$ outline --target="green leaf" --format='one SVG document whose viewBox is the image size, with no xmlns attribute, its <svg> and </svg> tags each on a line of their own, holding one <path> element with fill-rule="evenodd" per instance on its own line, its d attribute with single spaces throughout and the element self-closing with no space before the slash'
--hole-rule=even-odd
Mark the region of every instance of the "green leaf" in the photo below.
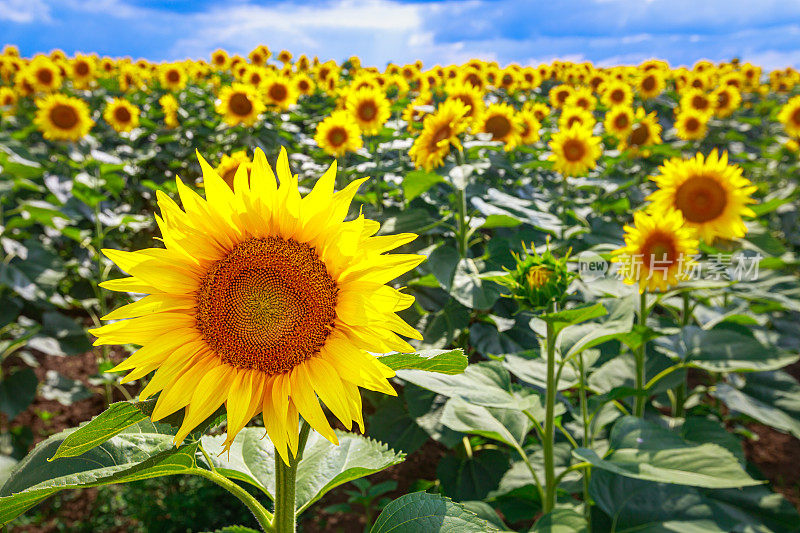
<svg viewBox="0 0 800 533">
<path fill-rule="evenodd" d="M 553 325 L 555 335 L 558 335 L 565 327 L 582 323 L 607 314 L 607 310 L 601 303 L 588 305 L 558 312 L 539 315 L 535 320 L 540 320 Z"/>
<path fill-rule="evenodd" d="M 12 373 L 6 374 L 0 382 L 0 412 L 5 413 L 9 420 L 13 420 L 16 416 L 28 407 L 35 397 L 38 384 L 38 380 L 33 370 L 27 367 Z"/>
<path fill-rule="evenodd" d="M 601 323 L 586 323 L 569 325 L 563 328 L 558 340 L 559 348 L 565 359 L 575 356 L 581 352 L 630 332 L 634 321 L 634 309 L 633 300 L 629 298 L 614 299 L 608 304 L 609 310 L 608 315 L 599 315 L 605 317 Z M 597 314 L 599 308 L 592 312 Z"/>
<path fill-rule="evenodd" d="M 455 431 L 472 434 L 499 441 L 521 451 L 521 445 L 533 425 L 525 414 L 517 410 L 485 407 L 468 403 L 458 398 L 452 398 L 446 403 L 440 423 Z"/>
<path fill-rule="evenodd" d="M 483 500 L 489 492 L 497 488 L 498 484 L 504 473 L 509 467 L 509 460 L 507 455 L 500 450 L 491 448 L 478 450 L 470 457 L 459 458 L 454 455 L 449 455 L 442 458 L 437 467 L 437 476 L 441 483 L 443 494 L 458 501 L 469 500 Z"/>
<path fill-rule="evenodd" d="M 460 374 L 466 369 L 468 361 L 461 348 L 451 350 L 429 350 L 412 353 L 398 353 L 382 356 L 378 360 L 394 370 L 409 369 L 446 374 Z"/>
<path fill-rule="evenodd" d="M 512 227 L 516 227 L 522 224 L 523 221 L 513 216 L 505 214 L 491 214 L 486 217 L 485 222 L 479 227 L 482 229 L 487 229 Z"/>
<path fill-rule="evenodd" d="M 530 531 L 532 533 L 584 533 L 588 530 L 586 521 L 583 515 L 573 509 L 563 508 L 558 508 L 548 513 L 539 518 Z"/>
<path fill-rule="evenodd" d="M 457 265 L 450 290 L 450 294 L 461 304 L 472 309 L 490 309 L 499 298 L 503 288 L 491 281 L 482 279 L 478 268 L 473 259 L 461 259 Z"/>
<path fill-rule="evenodd" d="M 577 458 L 591 463 L 597 468 L 624 476 L 652 481 L 709 488 L 730 488 L 757 485 L 763 483 L 751 478 L 742 468 L 735 456 L 723 447 L 715 444 L 694 444 L 685 442 L 678 436 L 654 424 L 635 417 L 628 416 L 620 419 L 611 431 L 610 448 L 614 451 L 603 460 L 592 449 L 580 448 L 572 452 Z"/>
<path fill-rule="evenodd" d="M 490 533 L 498 530 L 495 526 L 455 502 L 441 496 L 424 492 L 418 492 L 402 496 L 387 505 L 376 520 L 370 533 L 425 533 L 448 532 L 471 533 Z"/>
<path fill-rule="evenodd" d="M 407 411 L 403 398 L 387 396 L 382 398 L 374 413 L 367 417 L 367 425 L 371 437 L 386 443 L 394 449 L 409 453 L 417 451 L 428 439 L 428 434 Z M 409 384 L 403 392 L 404 396 L 409 388 L 414 386 Z"/>
<path fill-rule="evenodd" d="M 796 510 L 779 494 L 773 493 L 767 486 L 754 486 L 732 489 L 708 489 L 653 482 L 619 476 L 602 470 L 592 472 L 590 487 L 590 495 L 600 509 L 616 522 L 616 531 L 623 533 L 660 533 L 668 531 L 686 533 L 722 533 L 752 531 L 768 531 L 781 532 L 796 531 L 800 518 Z"/>
<path fill-rule="evenodd" d="M 297 470 L 295 502 L 299 513 L 337 486 L 372 474 L 402 462 L 405 455 L 396 453 L 384 444 L 353 433 L 335 431 L 340 441 L 338 446 L 333 445 L 317 433 L 312 431 Z M 226 476 L 253 484 L 273 498 L 275 482 L 274 462 L 275 450 L 270 440 L 264 437 L 264 429 L 252 427 L 243 429 L 235 438 L 229 453 L 211 456 L 214 464 Z M 210 452 L 221 448 L 226 436 L 203 436 L 204 448 Z"/>
<path fill-rule="evenodd" d="M 65 457 L 49 461 L 71 430 L 54 435 L 38 445 L 19 464 L 0 491 L 0 525 L 6 524 L 37 503 L 62 490 L 90 487 L 134 481 L 167 475 L 191 473 L 195 466 L 196 442 L 176 448 L 172 442 L 172 436 L 157 432 L 152 423 L 147 426 L 115 436 L 98 446 L 77 457 Z"/>
<path fill-rule="evenodd" d="M 775 371 L 749 374 L 745 376 L 737 376 L 739 381 L 744 380 L 744 384 L 738 388 L 729 383 L 719 383 L 711 394 L 727 405 L 730 410 L 739 412 L 769 426 L 800 438 L 800 384 L 791 376 L 785 372 Z"/>
<path fill-rule="evenodd" d="M 402 185 L 405 198 L 409 202 L 424 193 L 437 183 L 444 182 L 444 178 L 433 172 L 427 172 L 423 170 L 415 170 L 408 173 L 403 180 Z"/>
</svg>

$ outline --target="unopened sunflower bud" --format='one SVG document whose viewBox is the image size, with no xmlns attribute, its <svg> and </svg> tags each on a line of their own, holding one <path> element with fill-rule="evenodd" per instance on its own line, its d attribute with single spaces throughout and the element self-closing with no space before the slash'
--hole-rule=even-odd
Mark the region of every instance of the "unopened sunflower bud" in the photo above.
<svg viewBox="0 0 800 533">
<path fill-rule="evenodd" d="M 517 266 L 504 276 L 496 278 L 494 280 L 509 289 L 511 293 L 509 296 L 517 300 L 521 309 L 536 310 L 548 307 L 553 302 L 561 304 L 566 297 L 568 287 L 575 274 L 568 271 L 567 264 L 569 253 L 563 258 L 556 258 L 551 252 L 549 248 L 540 256 L 533 247 L 530 253 L 525 250 L 519 255 L 512 252 Z"/>
</svg>

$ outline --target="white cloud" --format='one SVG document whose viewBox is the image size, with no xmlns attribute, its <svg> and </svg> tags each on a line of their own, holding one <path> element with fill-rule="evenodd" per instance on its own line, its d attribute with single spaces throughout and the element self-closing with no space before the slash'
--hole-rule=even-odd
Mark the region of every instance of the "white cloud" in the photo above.
<svg viewBox="0 0 800 533">
<path fill-rule="evenodd" d="M 0 0 L 0 20 L 6 20 L 15 23 L 48 22 L 50 19 L 50 13 L 48 5 L 41 0 Z"/>
</svg>

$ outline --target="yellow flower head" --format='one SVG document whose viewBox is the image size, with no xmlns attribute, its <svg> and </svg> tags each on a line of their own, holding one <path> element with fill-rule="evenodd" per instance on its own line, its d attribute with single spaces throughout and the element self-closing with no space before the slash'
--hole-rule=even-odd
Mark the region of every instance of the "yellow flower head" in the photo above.
<svg viewBox="0 0 800 533">
<path fill-rule="evenodd" d="M 491 140 L 503 142 L 505 151 L 509 151 L 516 147 L 520 142 L 521 138 L 521 128 L 517 121 L 516 113 L 512 107 L 507 104 L 501 104 L 499 103 L 490 105 L 479 118 L 475 131 L 492 134 Z"/>
<path fill-rule="evenodd" d="M 417 138 L 409 151 L 409 156 L 413 159 L 415 166 L 429 171 L 434 168 L 441 166 L 453 146 L 460 151 L 462 147 L 459 137 L 467 128 L 468 123 L 466 119 L 468 107 L 458 100 L 450 100 L 442 103 L 435 112 L 426 116 L 423 125 L 423 130 Z"/>
<path fill-rule="evenodd" d="M 562 84 L 554 87 L 550 90 L 549 95 L 550 104 L 554 108 L 559 109 L 564 106 L 567 100 L 574 90 L 568 85 Z"/>
<path fill-rule="evenodd" d="M 249 183 L 252 167 L 252 162 L 248 156 L 246 150 L 241 150 L 228 155 L 223 155 L 219 164 L 214 170 L 232 190 L 234 186 L 234 179 L 240 166 L 246 171 L 248 182 Z"/>
<path fill-rule="evenodd" d="M 333 113 L 318 124 L 314 139 L 318 146 L 331 156 L 342 156 L 348 152 L 354 152 L 360 149 L 363 145 L 360 129 L 350 113 L 344 110 L 340 110 Z"/>
<path fill-rule="evenodd" d="M 723 85 L 714 90 L 711 94 L 711 98 L 714 105 L 714 114 L 721 119 L 729 116 L 741 105 L 741 93 L 736 87 L 729 85 Z"/>
<path fill-rule="evenodd" d="M 782 123 L 787 134 L 791 137 L 800 138 L 800 96 L 794 96 L 782 107 L 778 115 L 778 120 Z"/>
<path fill-rule="evenodd" d="M 211 64 L 218 70 L 225 70 L 229 67 L 230 63 L 230 59 L 228 53 L 224 50 L 218 49 L 211 54 Z"/>
<path fill-rule="evenodd" d="M 646 114 L 643 108 L 638 108 L 634 116 L 634 123 L 628 136 L 620 145 L 620 149 L 624 150 L 630 148 L 635 152 L 644 147 L 661 143 L 661 138 L 662 126 L 658 123 L 655 111 Z"/>
<path fill-rule="evenodd" d="M 265 108 L 264 104 L 261 100 L 255 88 L 249 85 L 238 83 L 234 83 L 230 86 L 226 86 L 220 91 L 219 98 L 216 105 L 216 110 L 223 118 L 226 123 L 231 126 L 239 124 L 243 124 L 247 126 L 252 126 L 258 118 L 259 114 L 263 112 Z"/>
<path fill-rule="evenodd" d="M 524 145 L 530 145 L 538 141 L 540 138 L 541 123 L 537 120 L 532 111 L 525 109 L 516 114 L 516 118 L 521 127 L 520 142 Z"/>
<path fill-rule="evenodd" d="M 295 90 L 300 94 L 305 95 L 312 95 L 315 91 L 316 87 L 314 82 L 311 77 L 304 73 L 297 75 L 293 77 L 293 82 Z"/>
<path fill-rule="evenodd" d="M 609 108 L 620 106 L 630 106 L 633 101 L 633 92 L 631 88 L 627 83 L 617 80 L 611 80 L 601 85 L 602 93 L 602 101 L 605 106 Z"/>
<path fill-rule="evenodd" d="M 706 136 L 707 130 L 708 115 L 692 109 L 686 109 L 679 112 L 676 118 L 675 123 L 676 133 L 679 138 L 685 140 L 698 140 L 702 139 Z"/>
<path fill-rule="evenodd" d="M 188 77 L 184 66 L 177 63 L 171 64 L 163 65 L 159 70 L 159 80 L 163 88 L 170 90 L 175 91 L 181 90 L 187 85 Z"/>
<path fill-rule="evenodd" d="M 94 78 L 96 69 L 94 58 L 90 57 L 90 56 L 78 55 L 70 62 L 71 75 L 74 86 L 78 88 L 87 88 Z"/>
<path fill-rule="evenodd" d="M 381 225 L 362 216 L 345 222 L 353 198 L 363 178 L 334 193 L 336 167 L 335 162 L 304 198 L 300 195 L 297 177 L 292 175 L 285 150 L 281 151 L 276 169 L 280 187 L 262 151 L 256 150 L 249 183 L 244 169 L 237 172 L 233 191 L 201 157 L 206 199 L 176 180 L 183 209 L 164 193 L 157 193 L 161 216 L 156 216 L 165 247 L 132 252 L 103 250 L 129 277 L 102 283 L 104 289 L 149 294 L 142 299 L 113 311 L 103 319 L 116 321 L 92 330 L 96 345 L 137 344 L 143 347 L 113 369 L 131 371 L 122 381 L 138 379 L 157 371 L 139 396 L 142 400 L 160 392 L 151 419 L 158 421 L 184 407 L 186 412 L 174 442 L 179 443 L 199 424 L 224 404 L 227 411 L 227 447 L 252 417 L 262 412 L 266 430 L 284 462 L 297 452 L 299 415 L 334 445 L 339 442 L 320 405 L 321 400 L 347 429 L 355 422 L 364 430 L 359 387 L 396 395 L 387 379 L 395 373 L 368 352 L 414 351 L 398 334 L 421 340 L 421 335 L 395 314 L 411 305 L 415 299 L 384 284 L 419 265 L 423 256 L 385 253 L 414 240 L 415 234 L 373 237 Z"/>
<path fill-rule="evenodd" d="M 35 92 L 50 92 L 58 90 L 61 87 L 63 79 L 59 67 L 51 60 L 44 56 L 36 56 L 25 69 L 23 75 Z"/>
<path fill-rule="evenodd" d="M 17 96 L 13 90 L 9 87 L 0 87 L 0 114 L 8 116 L 13 114 L 15 105 L 17 104 Z"/>
<path fill-rule="evenodd" d="M 655 97 L 662 93 L 665 87 L 665 81 L 663 76 L 660 71 L 654 69 L 644 72 L 636 81 L 636 86 L 639 96 L 644 100 L 650 99 Z"/>
<path fill-rule="evenodd" d="M 446 85 L 445 91 L 447 95 L 447 100 L 458 100 L 469 108 L 466 116 L 471 125 L 483 114 L 485 108 L 482 91 L 471 84 L 461 84 L 457 82 L 451 82 Z"/>
<path fill-rule="evenodd" d="M 351 114 L 364 134 L 371 135 L 375 134 L 380 130 L 391 115 L 390 104 L 384 93 L 380 90 L 366 87 L 349 93 L 346 100 L 346 108 Z"/>
<path fill-rule="evenodd" d="M 604 125 L 605 131 L 617 138 L 619 140 L 624 140 L 629 136 L 634 124 L 634 112 L 632 108 L 626 105 L 621 105 L 610 108 L 607 112 L 604 118 Z"/>
<path fill-rule="evenodd" d="M 593 94 L 591 89 L 587 87 L 578 87 L 568 96 L 564 103 L 564 108 L 576 107 L 588 112 L 590 112 L 594 110 L 597 104 L 597 99 Z"/>
<path fill-rule="evenodd" d="M 680 109 L 691 109 L 695 111 L 709 115 L 713 113 L 714 109 L 714 102 L 707 93 L 702 90 L 694 88 L 687 89 L 681 96 L 680 103 Z"/>
<path fill-rule="evenodd" d="M 553 134 L 549 145 L 552 153 L 549 159 L 554 162 L 554 170 L 565 176 L 580 176 L 596 166 L 596 162 L 602 153 L 599 137 L 594 137 L 589 129 L 577 125 L 568 129 L 559 131 Z"/>
<path fill-rule="evenodd" d="M 45 138 L 49 140 L 64 140 L 77 141 L 86 135 L 94 124 L 90 117 L 90 111 L 88 105 L 81 99 L 60 94 L 52 94 L 36 100 L 37 110 L 34 122 Z"/>
<path fill-rule="evenodd" d="M 282 76 L 271 76 L 263 83 L 263 93 L 265 101 L 268 104 L 277 107 L 282 110 L 286 110 L 297 102 L 298 94 L 296 88 L 290 79 Z"/>
<path fill-rule="evenodd" d="M 699 236 L 710 244 L 715 238 L 731 239 L 743 237 L 747 231 L 741 216 L 756 216 L 747 205 L 755 202 L 750 196 L 756 189 L 742 174 L 741 168 L 735 165 L 729 165 L 726 151 L 720 157 L 715 149 L 706 159 L 700 152 L 694 158 L 687 160 L 676 158 L 668 161 L 659 168 L 660 174 L 652 178 L 658 186 L 658 190 L 647 198 L 652 201 L 652 212 L 664 212 L 670 209 L 678 210 L 685 220 L 686 225 L 697 230 Z"/>
<path fill-rule="evenodd" d="M 122 98 L 116 98 L 107 104 L 103 114 L 104 120 L 114 128 L 118 132 L 127 132 L 139 125 L 139 116 L 140 112 L 139 108 Z"/>
<path fill-rule="evenodd" d="M 673 209 L 656 213 L 641 211 L 634 212 L 634 226 L 625 226 L 624 246 L 613 252 L 612 262 L 619 263 L 619 274 L 627 284 L 639 284 L 639 291 L 651 290 L 665 290 L 671 286 L 677 285 L 680 280 L 686 277 L 694 257 L 698 252 L 698 240 L 693 229 L 685 225 L 681 214 Z"/>
<path fill-rule="evenodd" d="M 578 125 L 590 129 L 592 129 L 596 121 L 592 113 L 580 107 L 572 106 L 565 106 L 559 118 L 558 124 L 560 129 L 568 129 L 574 125 Z"/>
</svg>

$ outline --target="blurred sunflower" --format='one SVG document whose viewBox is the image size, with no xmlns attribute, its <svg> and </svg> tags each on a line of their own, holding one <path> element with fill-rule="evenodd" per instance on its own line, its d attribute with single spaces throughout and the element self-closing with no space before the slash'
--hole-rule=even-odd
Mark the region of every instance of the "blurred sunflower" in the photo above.
<svg viewBox="0 0 800 533">
<path fill-rule="evenodd" d="M 787 134 L 791 137 L 800 138 L 800 96 L 794 96 L 782 107 L 778 115 L 778 120 L 782 123 Z"/>
<path fill-rule="evenodd" d="M 482 91 L 470 84 L 461 84 L 452 82 L 446 85 L 445 91 L 447 95 L 447 100 L 458 100 L 469 108 L 465 118 L 472 124 L 482 114 L 485 108 Z"/>
<path fill-rule="evenodd" d="M 627 138 L 632 130 L 634 118 L 634 113 L 632 108 L 626 105 L 621 105 L 613 107 L 607 111 L 603 121 L 605 131 L 620 140 Z"/>
<path fill-rule="evenodd" d="M 427 171 L 442 165 L 446 156 L 450 153 L 451 146 L 461 151 L 462 147 L 459 137 L 468 127 L 467 117 L 468 107 L 458 100 L 450 100 L 442 103 L 435 112 L 425 117 L 422 131 L 413 144 L 409 151 L 409 155 L 412 159 L 416 167 L 425 169 Z"/>
<path fill-rule="evenodd" d="M 634 226 L 625 226 L 624 246 L 612 252 L 612 262 L 621 264 L 618 272 L 626 284 L 639 285 L 639 291 L 651 290 L 665 290 L 671 286 L 677 285 L 680 280 L 686 276 L 694 257 L 698 252 L 698 240 L 693 229 L 685 225 L 681 214 L 673 209 L 654 213 L 640 211 L 634 212 Z"/>
<path fill-rule="evenodd" d="M 389 102 L 382 91 L 375 89 L 363 88 L 356 91 L 352 91 L 348 94 L 345 105 L 364 134 L 373 135 L 377 133 L 389 118 L 391 113 Z"/>
<path fill-rule="evenodd" d="M 169 64 L 162 66 L 159 70 L 159 80 L 163 88 L 174 91 L 182 90 L 187 85 L 188 77 L 184 67 L 179 64 Z"/>
<path fill-rule="evenodd" d="M 559 109 L 563 107 L 569 97 L 572 93 L 572 88 L 568 85 L 563 84 L 555 86 L 551 89 L 549 93 L 549 97 L 550 103 L 553 108 Z"/>
<path fill-rule="evenodd" d="M 665 81 L 662 74 L 656 70 L 649 70 L 639 77 L 636 81 L 636 88 L 639 95 L 643 100 L 654 98 L 663 92 L 665 88 Z"/>
<path fill-rule="evenodd" d="M 549 145 L 552 153 L 549 159 L 554 162 L 553 169 L 565 176 L 580 176 L 596 166 L 596 161 L 603 152 L 600 144 L 601 138 L 592 136 L 591 130 L 578 126 L 574 126 L 566 130 L 561 130 L 552 135 Z"/>
<path fill-rule="evenodd" d="M 419 95 L 406 106 L 402 114 L 402 118 L 407 124 L 406 128 L 408 132 L 412 132 L 420 128 L 423 120 L 425 116 L 428 112 L 433 110 L 433 98 L 431 93 L 426 92 Z"/>
<path fill-rule="evenodd" d="M 61 87 L 63 81 L 61 72 L 57 65 L 49 59 L 43 56 L 38 56 L 31 61 L 25 70 L 24 75 L 28 82 L 35 92 L 51 92 L 57 90 Z"/>
<path fill-rule="evenodd" d="M 90 117 L 90 111 L 88 105 L 81 99 L 60 94 L 52 94 L 36 100 L 37 109 L 34 123 L 43 134 L 44 138 L 50 140 L 67 140 L 76 141 L 87 135 L 94 123 Z"/>
<path fill-rule="evenodd" d="M 652 178 L 658 186 L 658 190 L 649 196 L 648 200 L 652 201 L 651 209 L 655 214 L 675 209 L 681 213 L 687 226 L 697 230 L 699 236 L 709 244 L 716 238 L 731 239 L 743 237 L 747 231 L 741 216 L 756 216 L 747 205 L 756 202 L 749 196 L 758 188 L 742 175 L 742 169 L 735 165 L 729 165 L 726 151 L 720 156 L 715 148 L 706 158 L 700 153 L 688 160 L 677 158 L 667 161 L 659 168 L 660 174 Z"/>
<path fill-rule="evenodd" d="M 708 115 L 691 109 L 687 109 L 679 112 L 676 118 L 674 126 L 678 137 L 684 140 L 699 140 L 705 138 L 707 131 L 707 127 Z"/>
<path fill-rule="evenodd" d="M 271 51 L 264 45 L 259 45 L 251 51 L 248 55 L 249 60 L 253 65 L 260 66 L 264 66 L 267 62 L 271 55 Z"/>
<path fill-rule="evenodd" d="M 166 127 L 171 129 L 178 126 L 177 112 L 179 105 L 175 97 L 171 94 L 166 94 L 159 98 L 159 103 L 165 116 L 164 118 Z"/>
<path fill-rule="evenodd" d="M 597 104 L 597 99 L 593 94 L 591 89 L 587 87 L 578 87 L 568 96 L 564 103 L 564 108 L 572 107 L 576 107 L 588 112 L 590 112 L 594 110 Z"/>
<path fill-rule="evenodd" d="M 591 130 L 596 122 L 596 121 L 592 113 L 581 107 L 565 106 L 562 111 L 558 121 L 559 129 L 568 129 L 574 125 L 578 125 L 587 128 Z"/>
<path fill-rule="evenodd" d="M 635 153 L 642 147 L 661 143 L 661 135 L 662 127 L 658 123 L 655 111 L 647 113 L 641 107 L 636 110 L 634 117 L 634 122 L 629 135 L 620 145 L 620 149 L 632 149 Z"/>
<path fill-rule="evenodd" d="M 78 55 L 70 63 L 72 83 L 77 88 L 87 88 L 93 80 L 95 75 L 95 65 L 94 60 L 91 56 Z"/>
<path fill-rule="evenodd" d="M 701 113 L 710 114 L 712 113 L 714 109 L 712 99 L 702 90 L 694 88 L 688 89 L 681 95 L 679 106 L 682 109 L 691 109 Z"/>
<path fill-rule="evenodd" d="M 541 124 L 530 110 L 524 109 L 516 114 L 517 121 L 521 128 L 520 139 L 520 143 L 524 145 L 531 145 L 538 141 L 540 137 Z"/>
<path fill-rule="evenodd" d="M 541 124 L 549 117 L 551 111 L 550 107 L 546 104 L 541 102 L 536 102 L 526 106 L 526 107 Z"/>
<path fill-rule="evenodd" d="M 278 54 L 277 59 L 280 61 L 284 63 L 288 63 L 290 62 L 292 58 L 292 53 L 287 50 L 283 50 Z"/>
<path fill-rule="evenodd" d="M 230 63 L 230 59 L 228 54 L 225 50 L 221 49 L 216 49 L 211 55 L 211 62 L 217 70 L 226 70 Z"/>
<path fill-rule="evenodd" d="M 232 153 L 231 155 L 224 154 L 221 159 L 219 164 L 214 170 L 230 188 L 234 189 L 234 178 L 240 166 L 246 171 L 248 184 L 252 169 L 252 162 L 248 156 L 246 150 L 241 150 Z"/>
<path fill-rule="evenodd" d="M 297 102 L 298 93 L 295 87 L 288 78 L 281 76 L 271 76 L 263 83 L 263 94 L 266 103 L 277 107 L 282 110 L 286 110 Z"/>
<path fill-rule="evenodd" d="M 318 146 L 331 156 L 339 157 L 349 152 L 354 152 L 358 150 L 363 146 L 360 129 L 351 115 L 347 111 L 341 110 L 333 113 L 318 124 L 314 138 Z"/>
<path fill-rule="evenodd" d="M 298 93 L 305 95 L 310 95 L 314 93 L 315 89 L 315 85 L 313 80 L 308 75 L 303 73 L 298 75 L 293 78 L 294 87 Z"/>
<path fill-rule="evenodd" d="M 714 105 L 714 114 L 720 118 L 725 118 L 731 115 L 741 105 L 741 95 L 739 90 L 732 86 L 727 85 L 716 88 L 711 94 L 711 98 Z"/>
<path fill-rule="evenodd" d="M 602 88 L 603 92 L 601 98 L 604 105 L 609 108 L 617 106 L 630 106 L 633 101 L 633 92 L 630 86 L 626 83 L 616 80 L 610 80 L 603 85 Z"/>
<path fill-rule="evenodd" d="M 139 108 L 122 98 L 115 98 L 107 104 L 103 113 L 104 120 L 109 124 L 118 132 L 127 132 L 139 125 L 139 116 L 140 112 Z"/>
<path fill-rule="evenodd" d="M 0 112 L 4 115 L 9 115 L 13 114 L 13 109 L 17 103 L 17 97 L 13 90 L 9 87 L 0 86 Z"/>
<path fill-rule="evenodd" d="M 504 147 L 505 151 L 509 151 L 518 145 L 521 139 L 521 128 L 516 119 L 516 115 L 514 109 L 509 105 L 500 103 L 496 103 L 489 106 L 479 118 L 475 130 L 479 132 L 488 133 L 492 135 L 491 141 L 498 141 L 504 143 Z"/>
<path fill-rule="evenodd" d="M 230 126 L 241 124 L 248 126 L 252 126 L 258 118 L 259 114 L 263 112 L 265 108 L 264 104 L 261 100 L 256 89 L 251 86 L 240 83 L 234 83 L 230 86 L 224 87 L 220 92 L 218 101 L 216 105 L 216 112 L 223 116 L 223 120 Z"/>
<path fill-rule="evenodd" d="M 285 463 L 297 452 L 299 415 L 334 445 L 339 442 L 320 405 L 320 399 L 347 429 L 355 422 L 364 430 L 359 387 L 397 395 L 387 379 L 395 373 L 368 352 L 413 351 L 398 334 L 418 339 L 422 336 L 395 313 L 411 305 L 415 299 L 384 284 L 419 265 L 423 256 L 385 253 L 413 240 L 414 234 L 373 237 L 380 225 L 361 216 L 345 223 L 351 201 L 363 178 L 334 194 L 335 162 L 305 198 L 301 197 L 284 149 L 278 160 L 279 187 L 262 151 L 256 151 L 249 185 L 243 170 L 236 174 L 234 193 L 201 157 L 206 200 L 177 180 L 184 211 L 164 193 L 157 194 L 162 216 L 157 218 L 166 247 L 133 252 L 103 250 L 106 255 L 132 277 L 102 283 L 109 290 L 150 294 L 103 317 L 117 321 L 92 330 L 96 345 L 137 343 L 143 347 L 113 370 L 132 370 L 122 381 L 129 381 L 157 371 L 139 397 L 143 399 L 161 391 L 151 418 L 157 421 L 185 407 L 184 420 L 174 440 L 180 444 L 190 431 L 224 404 L 228 413 L 226 448 L 251 418 L 261 412 L 269 437 Z"/>
</svg>

